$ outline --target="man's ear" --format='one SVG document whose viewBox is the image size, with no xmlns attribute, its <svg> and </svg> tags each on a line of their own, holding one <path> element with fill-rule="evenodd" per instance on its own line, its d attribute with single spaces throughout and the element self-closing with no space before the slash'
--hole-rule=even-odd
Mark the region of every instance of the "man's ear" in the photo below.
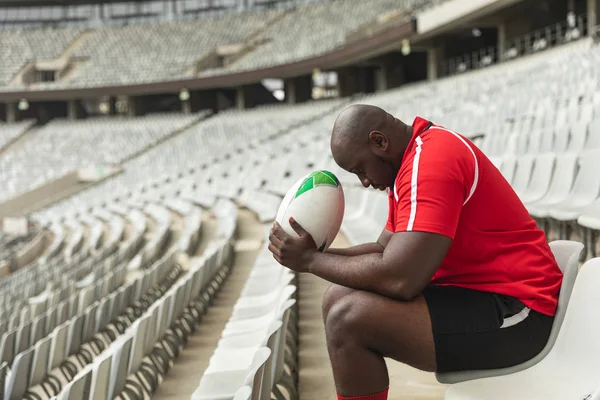
<svg viewBox="0 0 600 400">
<path fill-rule="evenodd" d="M 387 152 L 389 146 L 389 142 L 387 137 L 383 133 L 379 131 L 371 131 L 369 134 L 369 142 L 371 147 L 374 152 Z"/>
</svg>

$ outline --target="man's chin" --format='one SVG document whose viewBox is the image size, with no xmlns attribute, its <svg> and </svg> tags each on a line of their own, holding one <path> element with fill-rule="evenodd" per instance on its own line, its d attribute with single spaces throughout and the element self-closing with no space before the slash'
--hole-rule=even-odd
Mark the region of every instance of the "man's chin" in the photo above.
<svg viewBox="0 0 600 400">
<path fill-rule="evenodd" d="M 372 185 L 373 188 L 380 191 L 385 191 L 390 187 L 387 185 Z"/>
</svg>

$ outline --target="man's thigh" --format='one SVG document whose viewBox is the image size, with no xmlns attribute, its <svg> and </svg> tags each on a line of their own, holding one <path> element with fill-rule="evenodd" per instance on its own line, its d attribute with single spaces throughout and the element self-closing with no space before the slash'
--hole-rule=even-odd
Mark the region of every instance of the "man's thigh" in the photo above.
<svg viewBox="0 0 600 400">
<path fill-rule="evenodd" d="M 385 357 L 393 359 L 423 370 L 434 371 L 436 366 L 434 343 L 430 318 L 426 302 L 422 295 L 410 301 L 399 301 L 365 291 L 357 291 L 347 292 L 339 290 L 340 298 L 330 308 L 325 322 L 328 342 L 329 346 L 334 349 L 351 343 L 370 349 Z"/>
</svg>

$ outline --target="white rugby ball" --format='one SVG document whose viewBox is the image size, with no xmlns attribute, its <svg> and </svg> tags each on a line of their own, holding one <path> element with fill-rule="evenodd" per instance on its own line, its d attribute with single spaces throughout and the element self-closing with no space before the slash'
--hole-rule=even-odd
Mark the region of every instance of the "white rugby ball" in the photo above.
<svg viewBox="0 0 600 400">
<path fill-rule="evenodd" d="M 289 220 L 291 216 L 310 234 L 321 252 L 329 248 L 339 231 L 344 216 L 345 202 L 343 189 L 337 177 L 329 171 L 321 170 L 311 173 L 299 180 L 289 189 L 281 203 L 277 212 L 276 221 L 281 225 L 285 232 L 294 237 L 299 237 L 290 225 Z"/>
</svg>

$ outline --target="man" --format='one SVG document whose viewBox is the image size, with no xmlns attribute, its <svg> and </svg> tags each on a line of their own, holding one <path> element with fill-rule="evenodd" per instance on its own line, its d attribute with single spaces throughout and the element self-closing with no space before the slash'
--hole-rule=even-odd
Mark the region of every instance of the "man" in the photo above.
<svg viewBox="0 0 600 400">
<path fill-rule="evenodd" d="M 426 371 L 448 372 L 462 370 L 499 368 L 519 364 L 537 355 L 547 343 L 563 277 L 544 236 L 501 173 L 476 146 L 460 135 L 418 117 L 408 126 L 380 108 L 366 105 L 353 105 L 342 111 L 335 122 L 331 139 L 331 152 L 339 167 L 357 175 L 363 186 L 389 191 L 389 219 L 377 242 L 319 253 L 310 235 L 291 219 L 292 226 L 300 237 L 292 238 L 275 223 L 269 237 L 269 248 L 277 262 L 295 271 L 312 273 L 333 283 L 324 296 L 323 313 L 329 353 L 339 399 L 386 399 L 389 383 L 384 356 Z"/>
</svg>

